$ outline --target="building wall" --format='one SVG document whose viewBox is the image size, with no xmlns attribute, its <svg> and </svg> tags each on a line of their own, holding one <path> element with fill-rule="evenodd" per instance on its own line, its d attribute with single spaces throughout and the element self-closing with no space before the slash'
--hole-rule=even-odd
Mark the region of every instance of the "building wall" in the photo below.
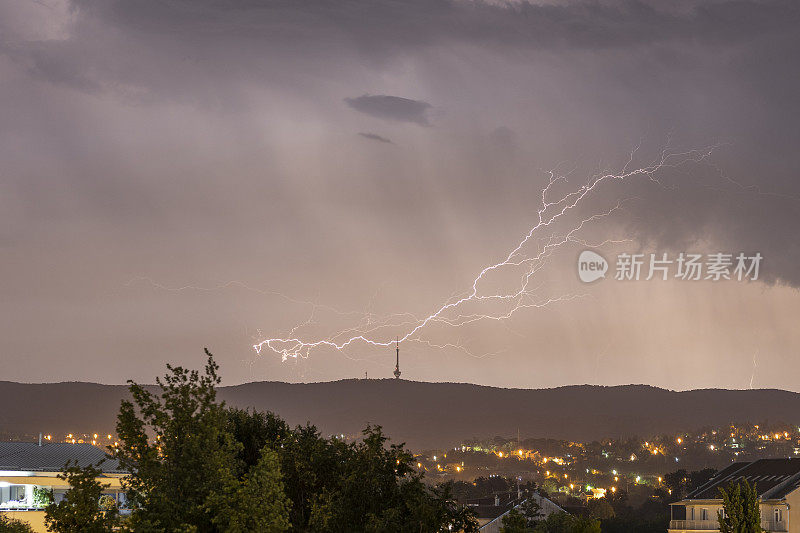
<svg viewBox="0 0 800 533">
<path fill-rule="evenodd" d="M 786 503 L 780 502 L 768 502 L 760 504 L 761 522 L 766 531 L 800 533 L 800 519 L 796 519 L 794 524 L 790 519 L 790 510 L 796 514 L 800 514 L 800 489 L 787 496 Z M 722 508 L 721 501 L 694 504 L 689 502 L 686 506 L 686 516 L 685 521 L 675 521 L 673 525 L 682 524 L 686 527 L 668 529 L 670 533 L 678 533 L 688 531 L 719 531 L 717 515 Z M 775 521 L 775 509 L 780 509 L 780 522 Z M 703 508 L 708 511 L 704 521 L 702 513 Z M 694 515 L 691 514 L 694 508 Z"/>
<path fill-rule="evenodd" d="M 703 520 L 702 515 L 702 510 L 707 509 L 707 519 L 715 523 L 719 523 L 717 516 L 723 507 L 720 502 L 719 504 L 708 504 L 686 505 L 686 520 L 693 520 L 698 521 Z M 691 514 L 693 510 L 695 514 Z"/>
<path fill-rule="evenodd" d="M 2 513 L 8 517 L 29 523 L 35 533 L 47 533 L 47 530 L 45 526 L 45 511 L 3 511 Z"/>
<path fill-rule="evenodd" d="M 789 508 L 787 519 L 788 527 L 788 531 L 791 533 L 800 533 L 800 490 L 796 490 L 786 496 L 785 499 Z"/>
<path fill-rule="evenodd" d="M 766 524 L 771 525 L 778 531 L 788 531 L 789 507 L 784 503 L 762 503 L 760 506 L 762 522 L 762 526 Z M 775 522 L 775 511 L 776 509 L 780 511 L 781 522 Z"/>
</svg>

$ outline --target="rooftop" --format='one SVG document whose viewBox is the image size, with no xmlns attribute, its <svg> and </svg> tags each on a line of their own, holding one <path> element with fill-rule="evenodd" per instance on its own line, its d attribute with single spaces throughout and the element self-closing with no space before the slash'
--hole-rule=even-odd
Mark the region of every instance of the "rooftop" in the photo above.
<svg viewBox="0 0 800 533">
<path fill-rule="evenodd" d="M 79 467 L 83 467 L 96 464 L 105 459 L 99 467 L 104 473 L 124 473 L 116 460 L 111 458 L 101 449 L 89 444 L 83 443 L 74 444 L 70 443 L 43 443 L 41 446 L 33 442 L 0 442 L 0 471 L 61 472 L 68 461 L 77 461 Z"/>
<path fill-rule="evenodd" d="M 719 487 L 726 488 L 732 483 L 745 480 L 751 485 L 755 485 L 761 500 L 782 498 L 800 486 L 800 459 L 762 459 L 757 461 L 735 463 L 721 471 L 705 484 L 688 495 L 686 499 L 717 499 L 721 498 Z"/>
</svg>

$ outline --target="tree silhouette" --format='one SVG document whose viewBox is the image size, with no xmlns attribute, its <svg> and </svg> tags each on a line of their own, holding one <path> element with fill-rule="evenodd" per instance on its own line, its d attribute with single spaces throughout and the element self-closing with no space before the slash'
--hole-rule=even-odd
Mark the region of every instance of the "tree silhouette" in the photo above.
<svg viewBox="0 0 800 533">
<path fill-rule="evenodd" d="M 718 512 L 718 520 L 721 533 L 763 533 L 760 523 L 760 514 L 758 496 L 755 484 L 750 485 L 745 478 L 736 484 L 732 483 L 727 489 L 719 488 L 723 501 L 724 512 Z"/>
</svg>

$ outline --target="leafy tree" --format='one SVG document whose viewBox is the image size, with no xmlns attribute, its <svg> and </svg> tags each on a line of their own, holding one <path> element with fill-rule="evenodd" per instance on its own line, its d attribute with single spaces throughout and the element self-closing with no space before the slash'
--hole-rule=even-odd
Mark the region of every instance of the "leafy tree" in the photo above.
<svg viewBox="0 0 800 533">
<path fill-rule="evenodd" d="M 352 455 L 352 447 L 337 439 L 323 439 L 314 426 L 306 425 L 293 430 L 291 438 L 286 441 L 281 449 L 282 467 L 287 494 L 293 503 L 290 517 L 293 529 L 304 531 L 316 523 L 324 531 L 333 518 L 332 501 L 340 483 L 340 478 L 344 475 Z"/>
<path fill-rule="evenodd" d="M 523 533 L 532 531 L 537 522 L 542 519 L 541 507 L 536 499 L 531 496 L 525 500 L 517 507 L 512 509 L 502 519 L 503 526 L 500 530 L 505 533 Z"/>
<path fill-rule="evenodd" d="M 606 498 L 611 505 L 614 510 L 616 515 L 624 514 L 622 513 L 629 509 L 628 503 L 628 495 L 627 491 L 623 490 L 617 490 L 617 491 L 606 494 Z"/>
<path fill-rule="evenodd" d="M 551 513 L 546 519 L 538 523 L 534 531 L 536 533 L 601 533 L 601 526 L 599 520 L 590 518 L 579 518 L 565 512 Z"/>
<path fill-rule="evenodd" d="M 452 493 L 452 482 L 430 488 L 422 482 L 422 476 L 413 467 L 413 457 L 400 445 L 387 447 L 387 439 L 379 427 L 367 427 L 362 442 L 349 444 L 335 438 L 324 439 L 314 426 L 308 425 L 291 429 L 279 418 L 273 414 L 232 409 L 228 411 L 228 427 L 237 440 L 245 445 L 240 455 L 246 464 L 255 454 L 251 452 L 259 446 L 266 446 L 278 454 L 285 491 L 292 503 L 289 516 L 292 530 L 321 532 L 410 530 L 415 531 L 437 531 L 451 526 L 454 530 L 474 531 L 476 521 L 472 512 L 455 503 Z"/>
<path fill-rule="evenodd" d="M 463 502 L 469 499 L 486 496 L 477 492 L 476 487 L 473 483 L 461 480 L 453 480 L 451 483 L 451 489 L 455 498 L 462 502 Z"/>
<path fill-rule="evenodd" d="M 122 482 L 133 510 L 130 520 L 130 528 L 140 531 L 214 531 L 254 526 L 260 531 L 281 531 L 286 529 L 288 504 L 283 496 L 277 462 L 271 454 L 260 457 L 248 471 L 243 461 L 244 446 L 236 441 L 229 429 L 229 417 L 223 403 L 216 402 L 216 387 L 220 381 L 213 357 L 206 349 L 207 361 L 204 373 L 167 365 L 168 374 L 156 380 L 161 392 L 157 394 L 131 381 L 129 388 L 134 401 L 123 400 L 116 425 L 121 445 L 112 451 L 122 467 L 130 473 Z M 235 510 L 252 509 L 260 487 L 267 491 L 261 501 L 265 507 L 254 516 L 234 519 Z M 276 501 L 263 501 L 268 496 Z"/>
<path fill-rule="evenodd" d="M 222 492 L 213 493 L 209 499 L 208 508 L 212 513 L 212 522 L 223 531 L 230 533 L 267 532 L 277 532 L 289 530 L 288 511 L 290 504 L 285 495 L 280 473 L 278 454 L 265 446 L 260 455 L 258 462 L 250 469 L 241 482 L 229 479 L 230 485 L 224 489 L 224 497 Z"/>
<path fill-rule="evenodd" d="M 434 510 L 435 522 L 439 524 L 441 529 L 446 529 L 450 531 L 458 531 L 466 533 L 476 532 L 478 523 L 474 511 L 468 507 L 463 506 L 457 503 L 452 493 L 452 481 L 450 481 L 439 485 L 430 491 L 430 507 Z"/>
<path fill-rule="evenodd" d="M 488 477 L 480 476 L 473 481 L 477 494 L 475 497 L 483 497 L 512 490 L 513 484 L 510 480 L 502 476 Z"/>
<path fill-rule="evenodd" d="M 102 508 L 100 503 L 102 492 L 109 485 L 102 485 L 96 478 L 102 473 L 98 465 L 91 465 L 81 468 L 76 463 L 65 465 L 63 473 L 59 474 L 59 478 L 68 482 L 71 488 L 66 492 L 63 500 L 58 503 L 50 503 L 45 510 L 45 522 L 49 531 L 60 533 L 103 533 L 112 531 L 119 521 L 116 505 L 109 508 Z"/>
<path fill-rule="evenodd" d="M 240 467 L 246 470 L 257 464 L 261 457 L 264 447 L 267 446 L 276 451 L 280 451 L 281 447 L 287 444 L 294 435 L 288 424 L 276 415 L 270 412 L 265 413 L 257 411 L 244 410 L 235 408 L 228 408 L 226 414 L 226 429 L 241 446 L 237 456 Z"/>
<path fill-rule="evenodd" d="M 32 527 L 26 522 L 19 520 L 10 518 L 1 513 L 0 514 L 0 533 L 34 533 Z"/>
<path fill-rule="evenodd" d="M 717 470 L 712 468 L 708 468 L 700 470 L 688 472 L 684 469 L 680 469 L 664 475 L 664 484 L 671 492 L 671 501 L 678 501 L 697 488 L 704 484 L 716 474 Z"/>
<path fill-rule="evenodd" d="M 39 507 L 45 507 L 54 501 L 53 490 L 42 487 L 34 486 L 33 489 L 33 502 L 34 506 Z"/>
<path fill-rule="evenodd" d="M 661 499 L 648 498 L 639 507 L 634 508 L 626 504 L 627 496 L 620 501 L 616 501 L 607 495 L 605 499 L 611 503 L 616 516 L 600 520 L 603 533 L 646 533 L 663 532 L 668 529 L 670 518 L 668 505 Z M 618 491 L 611 496 L 615 496 L 624 491 Z"/>
<path fill-rule="evenodd" d="M 227 408 L 216 400 L 217 368 L 209 352 L 204 374 L 169 365 L 166 377 L 156 380 L 161 392 L 154 392 L 131 381 L 132 401 L 122 402 L 117 427 L 121 445 L 112 452 L 130 474 L 122 482 L 133 510 L 125 525 L 133 531 L 232 532 L 310 531 L 324 533 L 408 531 L 437 533 L 444 530 L 475 532 L 478 526 L 473 511 L 455 503 L 450 483 L 432 487 L 423 483 L 423 475 L 414 468 L 413 456 L 401 445 L 391 445 L 379 426 L 368 426 L 361 441 L 349 444 L 335 438 L 324 439 L 315 426 L 307 425 L 292 429 L 275 414 Z"/>
<path fill-rule="evenodd" d="M 587 502 L 587 508 L 590 517 L 602 520 L 613 518 L 615 515 L 614 509 L 610 502 L 605 498 L 595 498 L 597 499 L 592 499 Z"/>
<path fill-rule="evenodd" d="M 730 485 L 727 490 L 720 487 L 719 489 L 722 496 L 724 513 L 718 513 L 718 519 L 721 533 L 761 533 L 759 503 L 755 483 L 751 486 L 745 479 L 738 483 Z"/>
<path fill-rule="evenodd" d="M 529 526 L 533 526 L 537 522 L 543 517 L 543 513 L 541 511 L 541 506 L 532 494 L 520 504 L 520 510 L 522 514 L 526 519 Z"/>
<path fill-rule="evenodd" d="M 512 508 L 502 519 L 502 526 L 500 529 L 500 533 L 526 533 L 530 531 L 526 517 L 519 511 L 515 508 Z"/>
<path fill-rule="evenodd" d="M 576 518 L 571 527 L 570 533 L 601 533 L 601 523 L 599 520 L 591 518 Z"/>
<path fill-rule="evenodd" d="M 339 470 L 328 485 L 314 495 L 308 525 L 309 530 L 322 532 L 357 531 L 375 532 L 392 531 L 412 531 L 435 532 L 451 527 L 456 530 L 477 531 L 477 523 L 470 511 L 454 504 L 448 484 L 431 490 L 422 481 L 422 475 L 413 468 L 413 456 L 401 445 L 386 446 L 387 438 L 379 426 L 366 426 L 363 440 L 355 444 L 333 446 L 330 451 L 343 455 L 344 459 L 339 462 Z"/>
</svg>

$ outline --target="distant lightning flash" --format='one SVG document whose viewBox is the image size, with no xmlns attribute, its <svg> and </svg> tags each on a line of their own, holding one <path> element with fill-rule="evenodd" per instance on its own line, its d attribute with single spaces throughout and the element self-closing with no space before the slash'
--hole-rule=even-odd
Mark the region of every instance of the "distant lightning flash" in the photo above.
<svg viewBox="0 0 800 533">
<path fill-rule="evenodd" d="M 365 323 L 325 338 L 304 339 L 297 335 L 297 327 L 286 337 L 266 338 L 252 346 L 258 355 L 266 348 L 279 355 L 284 362 L 289 358 L 307 357 L 311 350 L 321 347 L 329 347 L 341 352 L 357 343 L 379 347 L 387 347 L 395 343 L 395 335 L 380 336 L 380 331 L 389 328 L 403 328 L 405 332 L 399 336 L 399 342 L 423 342 L 431 346 L 440 346 L 420 339 L 421 331 L 433 324 L 455 327 L 486 320 L 504 321 L 521 309 L 543 307 L 551 304 L 581 298 L 584 294 L 572 294 L 547 298 L 537 297 L 531 284 L 536 273 L 540 271 L 555 250 L 570 242 L 590 246 L 575 235 L 586 225 L 609 215 L 621 208 L 621 202 L 607 210 L 596 213 L 582 220 L 562 235 L 550 235 L 541 239 L 539 234 L 581 203 L 605 182 L 623 181 L 638 177 L 644 177 L 661 186 L 656 176 L 661 170 L 704 161 L 710 156 L 715 147 L 681 152 L 662 151 L 657 159 L 647 166 L 630 170 L 638 148 L 633 150 L 623 168 L 616 173 L 604 173 L 591 176 L 586 183 L 556 199 L 551 199 L 554 187 L 559 181 L 567 182 L 567 177 L 551 170 L 547 184 L 541 191 L 540 205 L 537 209 L 537 221 L 503 260 L 485 267 L 474 278 L 470 289 L 459 297 L 452 297 L 427 317 L 418 318 L 408 313 L 396 314 L 382 323 L 371 317 Z M 495 291 L 484 294 L 481 290 L 489 275 L 522 268 L 518 286 L 509 292 Z M 509 308 L 501 312 L 468 312 L 463 308 L 470 303 L 484 304 L 488 302 L 509 303 Z M 528 253 L 527 249 L 532 247 L 531 243 L 537 243 L 536 253 Z M 449 344 L 444 345 L 464 349 L 461 345 Z M 606 241 L 597 245 L 619 241 Z"/>
</svg>

